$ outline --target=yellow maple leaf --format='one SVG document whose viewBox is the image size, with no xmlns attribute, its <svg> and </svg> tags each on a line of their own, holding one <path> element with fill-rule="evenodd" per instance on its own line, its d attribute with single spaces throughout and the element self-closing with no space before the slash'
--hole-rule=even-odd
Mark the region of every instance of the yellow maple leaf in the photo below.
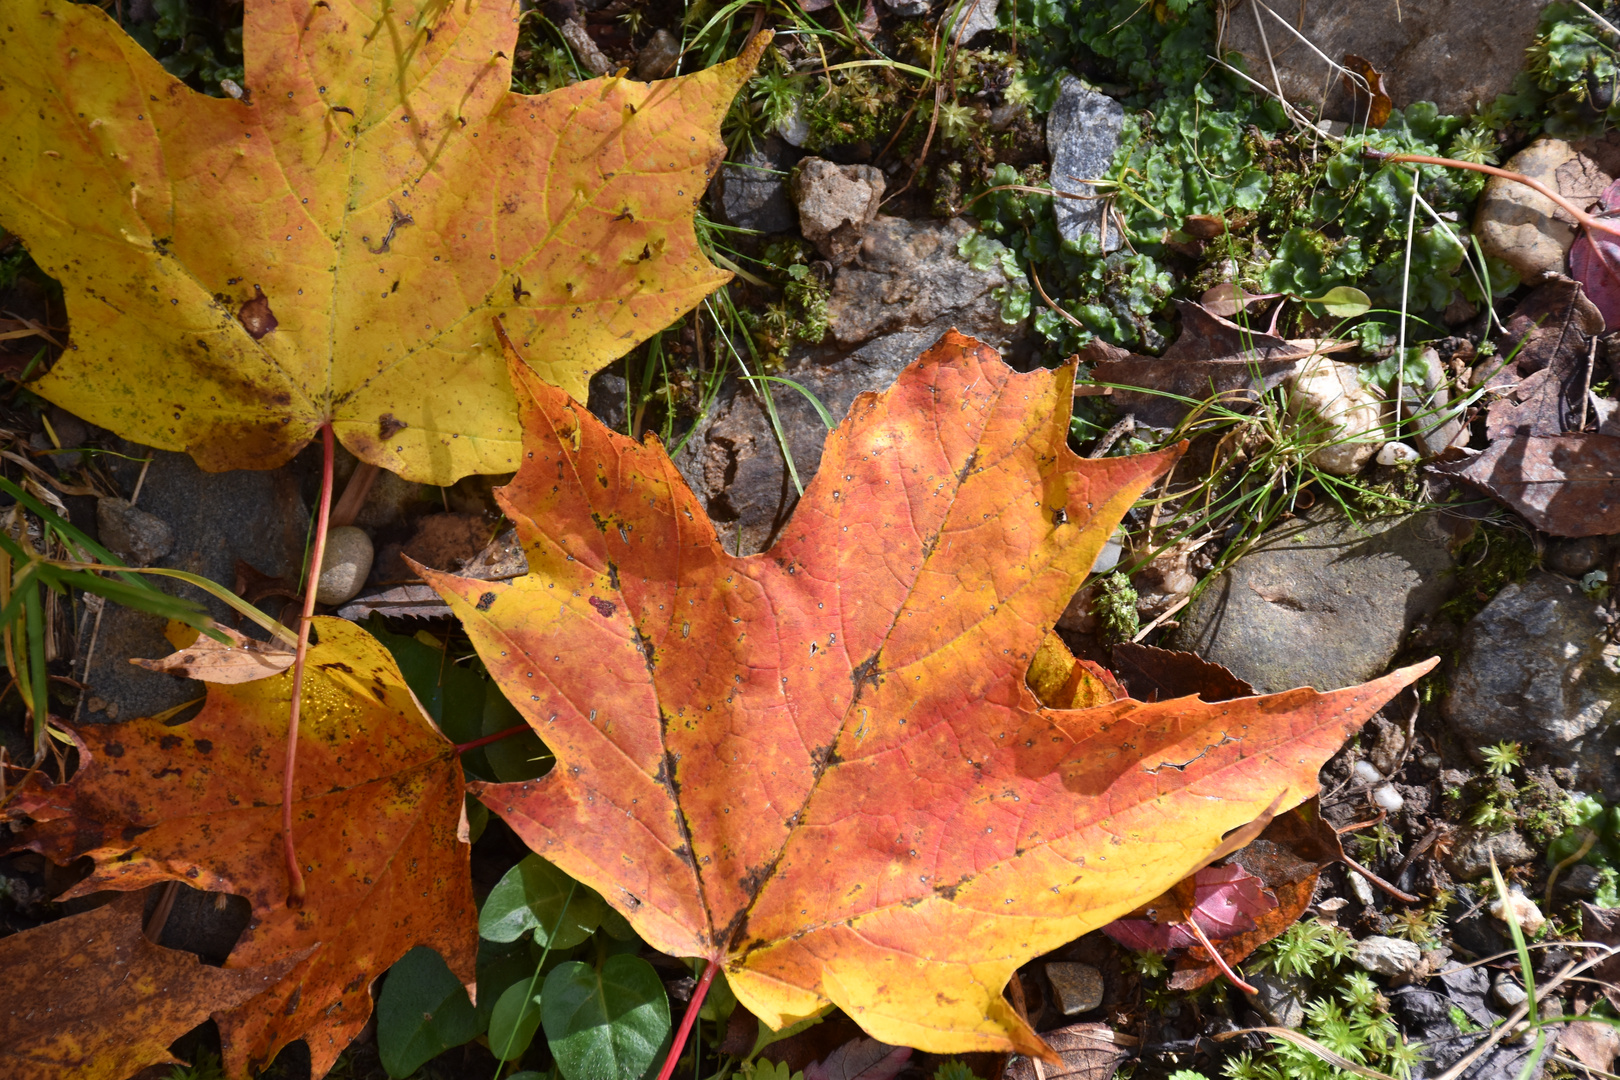
<svg viewBox="0 0 1620 1080">
<path fill-rule="evenodd" d="M 710 265 L 697 247 L 691 212 L 724 152 L 717 125 L 765 45 L 760 34 L 742 57 L 698 74 L 650 84 L 613 76 L 535 97 L 509 91 L 519 0 L 249 0 L 244 17 L 245 96 L 211 99 L 180 84 L 95 6 L 58 0 L 14 0 L 0 21 L 0 221 L 64 287 L 73 336 L 65 354 L 34 387 L 44 397 L 124 436 L 158 448 L 189 452 L 205 469 L 270 468 L 289 460 L 326 422 L 357 456 L 421 483 L 515 469 L 519 443 L 516 405 L 492 327 L 499 315 L 543 378 L 582 399 L 590 375 L 692 307 L 731 276 Z"/>
</svg>

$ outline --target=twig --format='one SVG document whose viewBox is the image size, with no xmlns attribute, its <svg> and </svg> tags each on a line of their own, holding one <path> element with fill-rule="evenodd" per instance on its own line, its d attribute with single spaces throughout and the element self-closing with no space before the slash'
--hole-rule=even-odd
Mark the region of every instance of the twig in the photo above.
<svg viewBox="0 0 1620 1080">
<path fill-rule="evenodd" d="M 305 883 L 299 866 L 293 838 L 293 791 L 304 672 L 315 605 L 323 565 L 331 510 L 335 448 L 332 426 L 329 420 L 322 425 L 323 475 L 316 530 L 301 616 L 294 664 L 283 780 L 282 831 L 284 854 L 288 876 L 287 907 L 296 909 L 302 907 L 305 896 Z"/>
<path fill-rule="evenodd" d="M 1551 868 L 1544 895 L 1545 904 L 1550 908 L 1553 901 L 1553 890 L 1559 875 L 1566 867 L 1578 862 L 1587 855 L 1595 844 L 1597 837 L 1595 831 L 1583 827 L 1579 831 L 1584 835 L 1581 845 L 1571 854 L 1560 861 Z"/>
<path fill-rule="evenodd" d="M 180 883 L 172 880 L 164 883 L 156 905 L 150 917 L 143 928 L 143 933 L 148 941 L 158 944 L 164 927 L 171 913 L 178 894 Z"/>
<path fill-rule="evenodd" d="M 1595 359 L 1599 336 L 1594 334 L 1590 342 L 1589 351 L 1584 376 L 1580 404 L 1579 420 L 1574 431 L 1578 432 L 1583 431 L 1586 424 L 1588 412 L 1588 402 Z"/>
<path fill-rule="evenodd" d="M 1044 289 L 1032 262 L 1030 266 L 1030 274 L 1037 291 L 1045 303 L 1056 313 L 1078 328 L 1085 329 L 1084 325 L 1076 317 L 1053 302 Z"/>
<path fill-rule="evenodd" d="M 1144 627 L 1131 639 L 1132 643 L 1139 643 L 1150 633 L 1163 624 L 1174 614 L 1191 602 L 1191 595 L 1183 597 L 1168 608 L 1151 622 Z"/>
<path fill-rule="evenodd" d="M 1097 459 L 1103 457 L 1119 439 L 1133 433 L 1136 426 L 1134 413 L 1127 413 L 1124 417 L 1117 422 L 1101 436 L 1087 455 L 1087 459 Z"/>
<path fill-rule="evenodd" d="M 337 527 L 352 525 L 364 505 L 381 470 L 377 465 L 362 461 L 351 475 L 342 494 L 337 501 L 332 511 L 330 526 Z"/>
</svg>

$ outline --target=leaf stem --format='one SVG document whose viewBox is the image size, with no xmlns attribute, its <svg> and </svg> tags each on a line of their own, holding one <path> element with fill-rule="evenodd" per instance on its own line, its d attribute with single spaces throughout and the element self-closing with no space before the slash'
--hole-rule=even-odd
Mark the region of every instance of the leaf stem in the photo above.
<svg viewBox="0 0 1620 1080">
<path fill-rule="evenodd" d="M 455 749 L 458 755 L 531 730 L 529 724 L 525 723 L 464 743 L 456 744 Z"/>
<path fill-rule="evenodd" d="M 1531 188 L 1550 200 L 1572 217 L 1579 227 L 1589 232 L 1601 232 L 1620 239 L 1620 226 L 1583 210 L 1542 182 L 1524 174 L 1492 166 L 1456 159 L 1414 154 L 1400 154 L 1386 155 L 1371 153 L 1370 157 L 1383 163 L 1408 163 L 1432 165 L 1470 170 L 1520 183 Z M 1620 269 L 1615 266 L 1601 243 L 1593 238 L 1592 246 L 1596 255 L 1610 274 L 1620 280 Z"/>
<path fill-rule="evenodd" d="M 316 529 L 299 628 L 293 671 L 283 783 L 282 829 L 284 853 L 288 878 L 287 906 L 294 909 L 302 907 L 305 899 L 305 884 L 296 853 L 293 837 L 293 787 L 305 665 L 313 616 L 324 557 L 334 485 L 334 438 L 331 423 L 327 422 L 322 427 L 323 464 L 322 483 Z"/>
<path fill-rule="evenodd" d="M 658 1080 L 670 1080 L 685 1044 L 700 1012 L 703 1001 L 712 983 L 719 966 L 716 961 L 709 960 L 697 984 L 665 1061 L 659 1073 Z"/>
</svg>

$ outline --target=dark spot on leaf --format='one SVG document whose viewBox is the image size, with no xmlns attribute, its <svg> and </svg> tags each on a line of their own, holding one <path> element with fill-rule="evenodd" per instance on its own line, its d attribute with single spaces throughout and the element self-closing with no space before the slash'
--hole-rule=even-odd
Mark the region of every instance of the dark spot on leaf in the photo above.
<svg viewBox="0 0 1620 1080">
<path fill-rule="evenodd" d="M 390 413 L 384 413 L 379 418 L 378 426 L 380 438 L 384 440 L 390 439 L 398 432 L 409 426 L 406 422 L 399 419 Z"/>
<path fill-rule="evenodd" d="M 238 311 L 238 319 L 249 334 L 256 342 L 277 328 L 278 322 L 272 312 L 269 301 L 259 285 L 254 284 L 255 297 L 244 303 Z"/>
<path fill-rule="evenodd" d="M 488 611 L 497 597 L 497 594 L 493 592 L 485 592 L 480 597 L 475 606 L 477 611 Z"/>
<path fill-rule="evenodd" d="M 118 758 L 124 757 L 125 749 L 121 743 L 114 742 L 106 745 L 105 750 L 109 757 Z"/>
<path fill-rule="evenodd" d="M 180 736 L 174 735 L 163 735 L 159 741 L 159 745 L 162 750 L 168 751 L 173 750 L 182 746 L 184 741 Z"/>
<path fill-rule="evenodd" d="M 616 611 L 616 604 L 598 597 L 592 596 L 588 601 L 593 608 L 603 617 L 608 618 L 612 617 Z"/>
</svg>

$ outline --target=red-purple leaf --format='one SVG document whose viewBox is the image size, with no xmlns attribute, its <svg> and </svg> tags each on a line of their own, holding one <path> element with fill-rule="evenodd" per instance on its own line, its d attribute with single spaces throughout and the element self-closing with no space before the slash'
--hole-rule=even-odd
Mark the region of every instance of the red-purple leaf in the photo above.
<svg viewBox="0 0 1620 1080">
<path fill-rule="evenodd" d="M 1176 908 L 1175 902 L 1146 908 L 1147 918 L 1124 918 L 1102 927 L 1103 931 L 1127 948 L 1160 952 L 1191 946 L 1198 943 L 1197 935 L 1186 925 L 1186 918 L 1194 919 L 1211 939 L 1219 939 L 1256 929 L 1255 917 L 1277 906 L 1277 900 L 1264 886 L 1263 881 L 1238 865 L 1205 867 L 1194 876 L 1191 912 L 1165 911 L 1165 907 Z"/>
<path fill-rule="evenodd" d="M 1620 277 L 1615 276 L 1620 269 L 1620 238 L 1601 233 L 1583 232 L 1576 240 L 1569 253 L 1570 276 L 1584 285 L 1587 295 L 1603 314 L 1607 330 L 1620 326 Z M 1620 208 L 1620 179 L 1604 190 L 1601 199 L 1603 216 Z"/>
</svg>

